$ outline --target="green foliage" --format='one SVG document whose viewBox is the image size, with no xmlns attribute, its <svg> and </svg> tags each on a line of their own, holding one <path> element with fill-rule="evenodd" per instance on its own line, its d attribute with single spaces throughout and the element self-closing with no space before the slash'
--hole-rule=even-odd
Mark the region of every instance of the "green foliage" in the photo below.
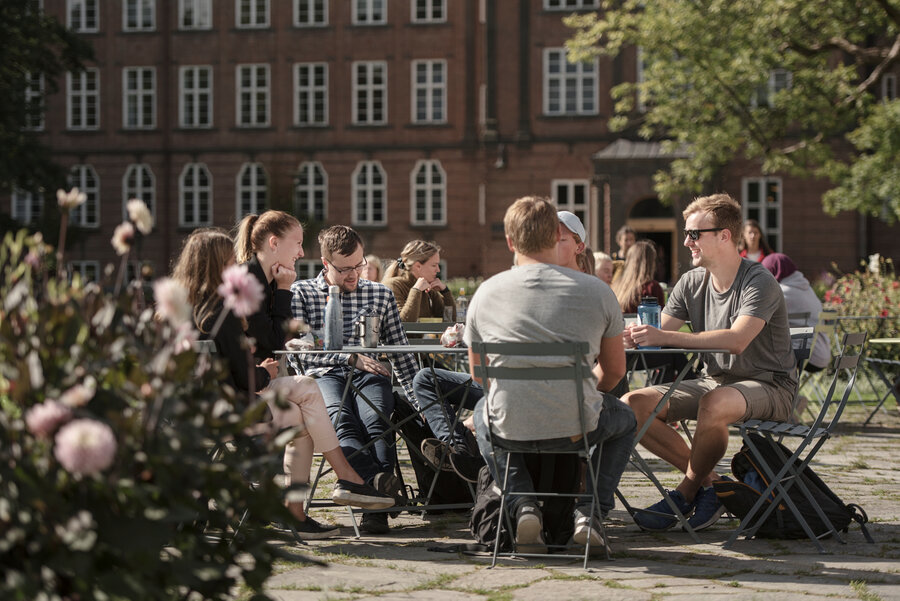
<svg viewBox="0 0 900 601">
<path fill-rule="evenodd" d="M 878 318 L 842 323 L 844 329 L 854 332 L 856 328 L 867 330 L 871 338 L 900 337 L 900 280 L 895 272 L 892 260 L 883 258 L 878 253 L 870 256 L 869 261 L 861 263 L 861 270 L 852 273 L 842 274 L 824 294 L 825 308 L 835 310 L 839 316 L 870 316 Z M 867 352 L 871 356 L 896 359 L 900 350 L 897 345 L 871 345 Z"/>
<path fill-rule="evenodd" d="M 60 77 L 67 71 L 80 71 L 84 61 L 93 59 L 93 50 L 88 43 L 69 30 L 55 18 L 34 9 L 34 0 L 3 0 L 0 4 L 0 65 L 0 89 L 3 93 L 3 101 L 0 105 L 0 191 L 16 187 L 38 191 L 40 182 L 50 183 L 52 191 L 63 181 L 64 171 L 52 161 L 49 149 L 41 143 L 37 133 L 26 129 L 29 119 L 43 111 L 43 99 L 38 103 L 28 102 L 25 94 L 29 74 L 43 74 L 45 78 L 44 96 L 58 91 Z"/>
<path fill-rule="evenodd" d="M 629 48 L 639 47 L 645 67 L 642 82 L 621 84 L 612 89 L 616 105 L 611 127 L 647 138 L 666 140 L 670 148 L 687 149 L 691 156 L 678 159 L 656 177 L 657 193 L 668 200 L 684 193 L 697 193 L 713 182 L 719 168 L 739 157 L 760 161 L 763 172 L 832 177 L 839 186 L 855 191 L 864 174 L 874 182 L 896 171 L 899 127 L 892 110 L 878 109 L 875 100 L 881 82 L 878 76 L 895 62 L 889 50 L 900 30 L 900 12 L 879 0 L 654 0 L 605 1 L 600 13 L 571 16 L 564 21 L 576 31 L 567 44 L 573 60 L 583 60 L 598 55 L 616 56 Z M 826 202 L 827 210 L 857 209 L 891 221 L 900 216 L 899 206 L 886 206 L 880 191 L 867 195 L 844 194 L 840 204 L 833 197 Z M 835 158 L 834 141 L 857 129 L 849 138 L 861 155 Z M 791 86 L 774 94 L 768 87 L 770 75 L 778 69 L 790 74 Z M 868 131 L 888 137 L 888 141 L 867 143 Z M 635 109 L 639 97 L 647 111 Z"/>
<path fill-rule="evenodd" d="M 243 433 L 246 427 L 259 421 L 263 405 L 246 403 L 221 386 L 223 367 L 178 342 L 178 335 L 169 324 L 155 320 L 151 310 L 137 311 L 138 292 L 127 291 L 118 297 L 103 293 L 97 285 L 59 281 L 44 268 L 52 249 L 24 232 L 6 236 L 0 249 L 0 509 L 0 564 L 4 568 L 0 597 L 5 600 L 58 599 L 227 599 L 240 583 L 259 593 L 276 557 L 272 531 L 245 527 L 232 543 L 228 531 L 246 510 L 258 518 L 286 517 L 282 493 L 271 476 L 277 471 L 279 439 L 250 445 Z M 101 472 L 82 474 L 67 470 L 58 458 L 59 438 L 36 435 L 25 419 L 30 408 L 56 398 L 62 403 L 71 388 L 90 383 L 95 390 L 84 403 L 68 403 L 74 418 L 85 418 L 111 426 L 117 447 L 112 464 Z M 241 452 L 226 452 L 220 460 L 211 461 L 212 444 L 233 439 Z M 256 489 L 248 485 L 248 479 L 260 482 Z"/>
</svg>

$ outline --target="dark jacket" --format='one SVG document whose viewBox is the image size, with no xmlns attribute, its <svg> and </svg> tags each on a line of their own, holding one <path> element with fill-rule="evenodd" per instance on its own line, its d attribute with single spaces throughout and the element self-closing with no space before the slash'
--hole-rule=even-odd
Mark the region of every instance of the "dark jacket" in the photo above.
<svg viewBox="0 0 900 601">
<path fill-rule="evenodd" d="M 290 291 L 278 289 L 275 279 L 268 283 L 266 274 L 255 257 L 246 263 L 249 272 L 255 276 L 263 286 L 265 296 L 259 310 L 247 318 L 247 335 L 255 340 L 256 346 L 255 356 L 259 359 L 274 358 L 274 351 L 283 350 L 285 341 L 284 322 L 292 318 L 291 307 L 292 295 Z"/>
<path fill-rule="evenodd" d="M 218 331 L 213 338 L 218 356 L 227 361 L 229 372 L 229 378 L 227 382 L 237 390 L 245 393 L 249 391 L 249 366 L 247 352 L 243 345 L 246 338 L 244 334 L 241 321 L 229 311 Z M 270 378 L 268 371 L 263 367 L 254 366 L 255 392 L 260 391 L 268 385 Z M 221 304 L 202 324 L 202 331 L 209 331 L 215 325 L 223 308 Z M 204 333 L 203 337 L 209 339 L 208 335 Z"/>
</svg>

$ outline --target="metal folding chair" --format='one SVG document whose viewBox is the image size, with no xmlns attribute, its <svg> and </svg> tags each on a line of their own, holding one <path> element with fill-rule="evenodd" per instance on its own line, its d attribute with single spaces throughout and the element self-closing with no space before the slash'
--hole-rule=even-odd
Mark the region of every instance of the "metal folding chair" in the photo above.
<svg viewBox="0 0 900 601">
<path fill-rule="evenodd" d="M 474 366 L 476 376 L 483 381 L 485 389 L 485 402 L 489 403 L 490 386 L 502 385 L 503 380 L 539 380 L 570 381 L 575 383 L 576 395 L 572 402 L 577 403 L 581 439 L 573 443 L 570 448 L 559 450 L 535 450 L 528 453 L 543 454 L 573 454 L 587 461 L 589 467 L 586 471 L 589 477 L 585 484 L 587 491 L 571 493 L 555 492 L 532 492 L 525 493 L 509 490 L 509 460 L 501 478 L 501 503 L 491 567 L 495 566 L 498 557 L 583 557 L 583 566 L 586 570 L 591 550 L 589 531 L 583 554 L 561 553 L 523 553 L 516 549 L 513 516 L 507 515 L 507 502 L 510 497 L 528 495 L 540 498 L 555 497 L 566 497 L 578 499 L 591 498 L 591 516 L 598 515 L 599 501 L 596 490 L 600 461 L 591 462 L 591 451 L 587 435 L 593 428 L 588 429 L 584 421 L 583 404 L 584 400 L 583 381 L 591 376 L 591 367 L 585 363 L 584 357 L 590 350 L 587 342 L 544 343 L 495 343 L 473 342 L 471 349 L 480 357 L 480 365 Z M 490 365 L 490 355 L 525 357 L 553 357 L 557 359 L 566 358 L 567 365 L 559 367 L 500 367 Z M 488 431 L 495 473 L 501 476 L 496 457 L 498 452 L 507 453 L 521 453 L 521 451 L 506 448 L 503 441 L 493 431 L 488 410 Z M 501 553 L 499 549 L 502 530 L 505 526 L 513 542 L 513 551 Z M 602 522 L 598 521 L 605 554 L 609 560 L 609 544 Z M 570 545 L 551 545 L 547 547 L 569 549 Z M 598 455 L 602 451 L 599 444 L 595 451 Z"/>
<path fill-rule="evenodd" d="M 843 412 L 855 383 L 861 356 L 864 350 L 867 336 L 865 332 L 844 334 L 840 347 L 840 353 L 833 363 L 833 377 L 825 398 L 813 423 L 809 426 L 784 422 L 749 420 L 739 426 L 742 439 L 763 470 L 768 486 L 723 546 L 728 549 L 741 534 L 749 539 L 753 537 L 772 512 L 782 503 L 787 506 L 801 525 L 808 538 L 815 544 L 820 553 L 826 553 L 819 539 L 831 535 L 841 542 L 845 542 L 819 506 L 800 476 L 819 450 L 830 437 Z M 767 462 L 750 435 L 757 432 L 776 448 L 775 437 L 796 438 L 799 442 L 790 457 L 780 456 L 782 467 L 776 472 Z M 816 535 L 788 492 L 795 485 L 800 490 L 806 505 L 813 508 L 828 530 Z M 848 378 L 839 398 L 834 397 L 843 376 Z M 772 494 L 773 498 L 761 515 L 761 510 Z"/>
</svg>

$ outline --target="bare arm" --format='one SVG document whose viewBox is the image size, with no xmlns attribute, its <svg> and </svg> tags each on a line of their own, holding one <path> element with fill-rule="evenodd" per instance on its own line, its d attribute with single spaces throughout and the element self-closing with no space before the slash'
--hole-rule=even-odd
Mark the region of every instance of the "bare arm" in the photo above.
<svg viewBox="0 0 900 601">
<path fill-rule="evenodd" d="M 752 341 L 762 330 L 766 322 L 761 318 L 744 315 L 737 318 L 730 328 L 695 333 L 691 332 L 669 331 L 664 320 L 662 330 L 647 326 L 635 326 L 631 328 L 630 337 L 632 341 L 645 346 L 664 346 L 680 348 L 720 348 L 725 349 L 734 354 L 741 354 Z"/>
<path fill-rule="evenodd" d="M 597 389 L 606 392 L 613 389 L 626 373 L 626 361 L 624 349 L 623 337 L 621 334 L 616 336 L 602 339 L 599 353 L 597 358 L 597 362 L 593 369 L 593 373 L 597 376 L 598 382 Z"/>
</svg>

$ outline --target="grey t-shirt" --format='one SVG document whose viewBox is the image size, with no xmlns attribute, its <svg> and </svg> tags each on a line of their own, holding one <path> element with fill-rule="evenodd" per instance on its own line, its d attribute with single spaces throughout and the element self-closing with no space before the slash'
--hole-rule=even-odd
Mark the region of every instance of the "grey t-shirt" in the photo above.
<svg viewBox="0 0 900 601">
<path fill-rule="evenodd" d="M 776 384 L 791 390 L 796 387 L 795 360 L 792 350 L 786 307 L 781 289 L 772 274 L 758 263 L 743 259 L 732 286 L 724 292 L 717 292 L 706 269 L 701 267 L 689 271 L 680 278 L 671 293 L 663 312 L 681 320 L 690 320 L 692 329 L 696 332 L 730 328 L 738 316 L 747 315 L 763 319 L 766 323 L 761 331 L 740 355 L 726 354 L 704 354 L 705 371 L 708 376 L 732 381 L 746 379 Z"/>
<path fill-rule="evenodd" d="M 474 341 L 497 342 L 552 342 L 583 341 L 589 343 L 590 351 L 583 360 L 590 370 L 598 354 L 602 338 L 618 336 L 624 330 L 624 321 L 616 299 L 610 288 L 598 278 L 557 265 L 535 264 L 515 267 L 486 280 L 476 292 L 469 307 L 464 338 L 469 345 Z M 492 381 L 488 394 L 494 433 L 511 440 L 540 440 L 573 436 L 580 433 L 574 383 L 559 381 L 529 381 L 503 380 L 499 385 Z M 602 394 L 596 389 L 597 379 L 592 375 L 584 383 L 584 412 L 586 427 L 589 431 L 595 427 L 602 405 Z M 548 357 L 491 357 L 491 365 L 520 366 L 559 366 Z"/>
</svg>

